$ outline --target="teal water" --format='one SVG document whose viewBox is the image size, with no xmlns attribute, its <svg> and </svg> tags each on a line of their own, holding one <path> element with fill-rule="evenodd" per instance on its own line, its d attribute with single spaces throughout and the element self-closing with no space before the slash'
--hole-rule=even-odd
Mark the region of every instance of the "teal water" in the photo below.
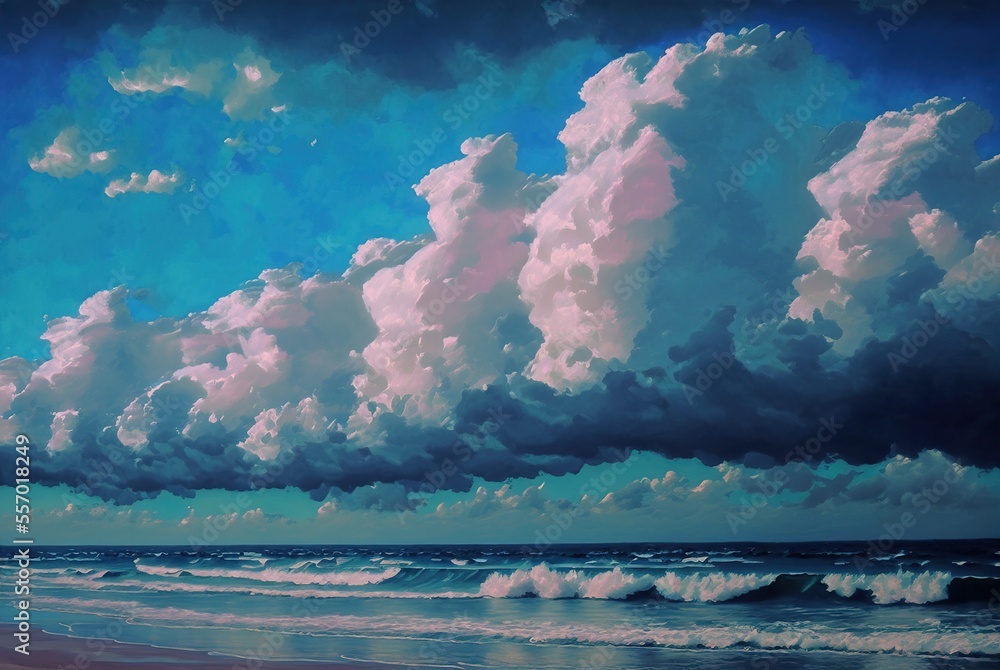
<svg viewBox="0 0 1000 670">
<path fill-rule="evenodd" d="M 234 655 L 234 670 L 266 667 L 267 660 L 374 660 L 408 667 L 501 668 L 739 668 L 951 668 L 1000 667 L 1000 544 L 991 541 L 974 543 L 910 543 L 875 562 L 862 545 L 792 545 L 556 547 L 530 556 L 518 548 L 448 547 L 254 547 L 39 550 L 32 581 L 33 625 L 52 633 Z M 2 571 L 14 569 L 6 557 Z"/>
</svg>

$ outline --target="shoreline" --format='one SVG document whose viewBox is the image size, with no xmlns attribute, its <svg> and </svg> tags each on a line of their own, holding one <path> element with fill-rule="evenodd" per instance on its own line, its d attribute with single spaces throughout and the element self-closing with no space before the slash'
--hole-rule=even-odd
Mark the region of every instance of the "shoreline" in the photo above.
<svg viewBox="0 0 1000 670">
<path fill-rule="evenodd" d="M 141 643 L 120 642 L 103 638 L 83 638 L 53 633 L 39 629 L 31 631 L 30 656 L 14 651 L 16 626 L 0 623 L 0 637 L 4 641 L 0 649 L 0 662 L 5 670 L 32 670 L 36 669 L 93 670 L 141 667 L 145 670 L 174 670 L 186 668 L 210 670 L 232 670 L 236 667 L 282 670 L 315 670 L 326 667 L 342 670 L 399 670 L 400 666 L 374 662 L 324 660 L 320 661 L 296 661 L 267 658 L 258 660 L 210 652 L 149 646 Z"/>
</svg>

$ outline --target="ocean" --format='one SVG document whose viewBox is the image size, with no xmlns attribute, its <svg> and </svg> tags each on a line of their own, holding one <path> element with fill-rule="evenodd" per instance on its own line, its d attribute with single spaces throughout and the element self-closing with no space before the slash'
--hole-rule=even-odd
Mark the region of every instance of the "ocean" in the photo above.
<svg viewBox="0 0 1000 670">
<path fill-rule="evenodd" d="M 562 545 L 528 553 L 516 546 L 281 546 L 32 548 L 31 605 L 33 629 L 87 640 L 110 639 L 151 647 L 208 651 L 233 657 L 233 670 L 256 670 L 278 660 L 317 661 L 329 664 L 374 661 L 406 668 L 582 669 L 587 668 L 973 668 L 1000 667 L 1000 540 L 896 542 L 886 551 L 870 543 Z M 1 569 L 7 585 L 18 569 L 7 548 Z"/>
</svg>

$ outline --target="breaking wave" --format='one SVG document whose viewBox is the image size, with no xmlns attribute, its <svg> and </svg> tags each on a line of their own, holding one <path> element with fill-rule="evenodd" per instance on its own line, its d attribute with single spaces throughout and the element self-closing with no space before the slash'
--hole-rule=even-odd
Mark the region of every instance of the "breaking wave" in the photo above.
<svg viewBox="0 0 1000 670">
<path fill-rule="evenodd" d="M 643 599 L 694 603 L 759 602 L 778 600 L 846 600 L 875 605 L 923 605 L 984 602 L 1000 597 L 1000 577 L 958 576 L 947 570 L 904 570 L 874 573 L 844 572 L 817 573 L 699 571 L 620 566 L 551 566 L 544 562 L 519 568 L 495 569 L 471 565 L 428 567 L 401 564 L 358 568 L 302 560 L 287 567 L 238 568 L 149 563 L 136 559 L 133 565 L 112 570 L 66 568 L 37 570 L 40 579 L 56 584 L 106 590 L 165 588 L 193 592 L 245 592 L 272 596 L 386 598 L 513 598 L 629 600 Z"/>
<path fill-rule="evenodd" d="M 208 578 L 242 579 L 261 582 L 288 583 L 300 585 L 316 585 L 361 586 L 380 583 L 396 576 L 400 571 L 400 567 L 391 567 L 381 571 L 364 570 L 320 572 L 297 572 L 276 568 L 265 568 L 257 570 L 235 570 L 223 568 L 177 568 L 142 564 L 136 560 L 135 567 L 138 572 L 150 575 L 164 577 L 182 577 L 186 576 Z"/>
<path fill-rule="evenodd" d="M 548 599 L 571 598 L 626 599 L 644 595 L 667 600 L 691 602 L 762 601 L 784 598 L 839 598 L 867 600 L 877 605 L 902 604 L 925 604 L 939 602 L 971 602 L 988 599 L 1000 584 L 1000 579 L 970 577 L 954 578 L 951 573 L 942 571 L 917 573 L 906 571 L 875 574 L 745 574 L 721 572 L 697 573 L 668 572 L 661 576 L 624 572 L 619 568 L 594 574 L 573 570 L 562 572 L 553 570 L 543 563 L 530 569 L 521 569 L 509 574 L 494 572 L 481 585 L 478 595 L 495 598 L 539 597 Z"/>
</svg>

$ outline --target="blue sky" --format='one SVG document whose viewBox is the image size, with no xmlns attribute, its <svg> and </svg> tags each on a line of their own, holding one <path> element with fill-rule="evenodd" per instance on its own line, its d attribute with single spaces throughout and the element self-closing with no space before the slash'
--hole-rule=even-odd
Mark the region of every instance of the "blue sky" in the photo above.
<svg viewBox="0 0 1000 670">
<path fill-rule="evenodd" d="M 584 4 L 558 17 L 536 4 L 425 2 L 332 8 L 306 4 L 291 16 L 250 1 L 218 16 L 209 3 L 136 3 L 92 9 L 66 4 L 34 35 L 32 3 L 5 3 L 0 221 L 0 442 L 27 433 L 34 443 L 38 534 L 47 542 L 187 542 L 215 519 L 235 543 L 265 534 L 291 542 L 461 540 L 531 542 L 556 522 L 561 541 L 815 539 L 876 536 L 905 510 L 923 509 L 925 487 L 944 486 L 913 537 L 994 535 L 998 462 L 989 437 L 999 418 L 989 399 L 998 386 L 995 186 L 1000 138 L 989 112 L 1000 108 L 987 32 L 996 9 L 974 3 L 962 9 L 925 6 L 887 33 L 890 9 L 820 3 Z M 806 465 L 794 468 L 785 454 L 811 440 L 822 447 Z M 342 47 L 379 16 L 374 37 L 355 52 Z M 766 483 L 792 468 L 778 492 Z M 820 440 L 823 420 L 842 427 Z M 255 479 L 268 490 L 245 493 Z"/>
</svg>

